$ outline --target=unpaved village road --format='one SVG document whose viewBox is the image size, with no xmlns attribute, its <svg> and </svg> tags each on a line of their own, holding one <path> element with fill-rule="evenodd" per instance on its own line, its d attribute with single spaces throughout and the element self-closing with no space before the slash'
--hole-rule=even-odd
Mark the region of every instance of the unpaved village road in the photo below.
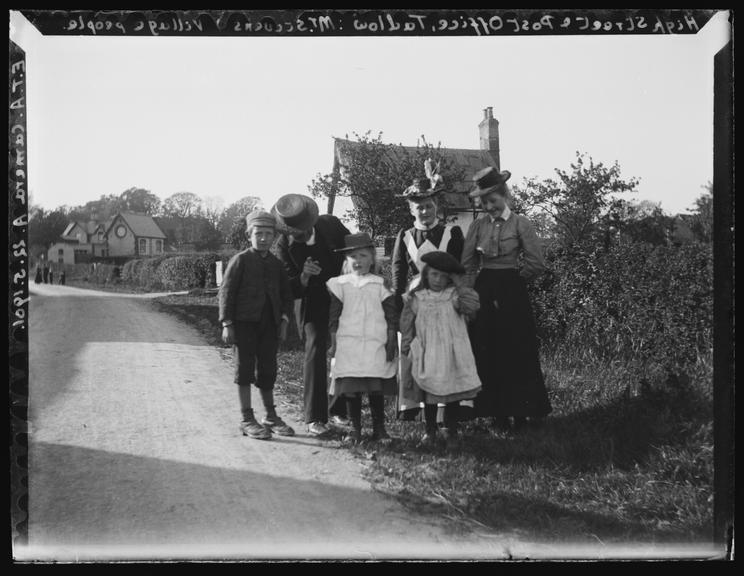
<svg viewBox="0 0 744 576">
<path fill-rule="evenodd" d="M 527 551 L 507 536 L 450 535 L 445 522 L 428 517 L 412 516 L 397 501 L 373 491 L 361 475 L 361 463 L 347 452 L 306 436 L 300 422 L 291 421 L 299 436 L 263 442 L 242 437 L 238 431 L 239 413 L 231 366 L 191 328 L 168 315 L 156 312 L 147 297 L 43 285 L 31 285 L 30 318 L 30 350 L 29 547 L 14 551 L 16 559 L 193 558 L 291 558 L 336 557 L 501 558 Z"/>
</svg>

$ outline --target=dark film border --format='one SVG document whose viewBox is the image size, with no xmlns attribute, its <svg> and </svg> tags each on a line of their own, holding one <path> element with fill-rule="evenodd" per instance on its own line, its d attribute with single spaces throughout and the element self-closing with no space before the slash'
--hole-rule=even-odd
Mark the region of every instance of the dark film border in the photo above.
<svg viewBox="0 0 744 576">
<path fill-rule="evenodd" d="M 719 10 L 606 10 L 584 11 L 558 10 L 421 10 L 350 10 L 328 11 L 272 10 L 159 11 L 21 10 L 22 14 L 44 35 L 167 36 L 499 36 L 696 34 Z M 715 465 L 714 542 L 725 544 L 730 558 L 733 542 L 734 399 L 733 256 L 733 50 L 731 40 L 714 58 L 714 459 Z M 9 379 L 11 514 L 11 536 L 14 545 L 28 544 L 28 250 L 26 93 L 25 52 L 9 39 L 9 194 L 8 198 L 9 282 Z"/>
</svg>

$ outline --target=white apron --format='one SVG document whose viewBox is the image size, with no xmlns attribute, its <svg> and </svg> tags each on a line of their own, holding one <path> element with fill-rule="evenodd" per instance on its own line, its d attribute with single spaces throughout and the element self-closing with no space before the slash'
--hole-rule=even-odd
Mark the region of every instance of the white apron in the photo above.
<svg viewBox="0 0 744 576">
<path fill-rule="evenodd" d="M 344 303 L 336 336 L 336 352 L 330 373 L 333 379 L 345 377 L 367 377 L 390 378 L 396 375 L 396 361 L 387 361 L 386 347 L 388 326 L 385 318 L 382 302 L 393 294 L 384 286 L 382 277 L 372 274 L 361 275 L 347 274 L 327 280 L 327 286 L 331 293 Z"/>
<path fill-rule="evenodd" d="M 415 323 L 416 333 L 410 348 L 411 372 L 416 383 L 424 391 L 440 396 L 444 396 L 480 390 L 481 384 L 477 371 L 469 339 L 465 320 L 456 310 L 454 304 L 457 294 L 455 287 L 450 287 L 440 292 L 421 290 L 416 293 L 417 306 Z"/>
</svg>

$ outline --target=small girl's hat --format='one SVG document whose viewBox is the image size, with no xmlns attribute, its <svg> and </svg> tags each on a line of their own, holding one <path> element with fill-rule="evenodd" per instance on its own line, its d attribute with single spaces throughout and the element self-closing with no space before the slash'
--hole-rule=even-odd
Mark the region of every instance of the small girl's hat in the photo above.
<svg viewBox="0 0 744 576">
<path fill-rule="evenodd" d="M 362 248 L 374 248 L 375 245 L 368 233 L 358 233 L 356 234 L 352 234 L 346 235 L 344 239 L 345 247 L 333 251 L 337 252 L 348 252 Z"/>
<path fill-rule="evenodd" d="M 500 191 L 504 190 L 504 185 L 511 176 L 509 170 L 499 171 L 490 166 L 478 172 L 473 177 L 473 181 L 475 182 L 475 186 L 469 194 L 470 199 L 486 195 L 492 192 Z"/>
<path fill-rule="evenodd" d="M 421 256 L 421 261 L 435 269 L 446 273 L 463 274 L 465 273 L 465 269 L 459 261 L 453 256 L 447 252 L 441 251 L 432 251 Z"/>
</svg>

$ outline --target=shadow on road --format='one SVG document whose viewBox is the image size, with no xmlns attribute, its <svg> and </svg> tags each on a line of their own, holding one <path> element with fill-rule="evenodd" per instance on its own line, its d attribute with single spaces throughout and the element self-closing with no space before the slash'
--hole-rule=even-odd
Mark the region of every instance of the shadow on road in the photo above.
<svg viewBox="0 0 744 576">
<path fill-rule="evenodd" d="M 30 490 L 29 552 L 79 558 L 211 558 L 233 556 L 258 558 L 333 557 L 442 557 L 503 556 L 503 548 L 476 547 L 466 541 L 446 543 L 429 533 L 431 525 L 409 523 L 405 512 L 371 491 L 363 491 L 333 484 L 333 478 L 299 480 L 249 471 L 104 451 L 68 445 L 40 442 L 32 446 L 31 459 L 33 471 Z"/>
</svg>

